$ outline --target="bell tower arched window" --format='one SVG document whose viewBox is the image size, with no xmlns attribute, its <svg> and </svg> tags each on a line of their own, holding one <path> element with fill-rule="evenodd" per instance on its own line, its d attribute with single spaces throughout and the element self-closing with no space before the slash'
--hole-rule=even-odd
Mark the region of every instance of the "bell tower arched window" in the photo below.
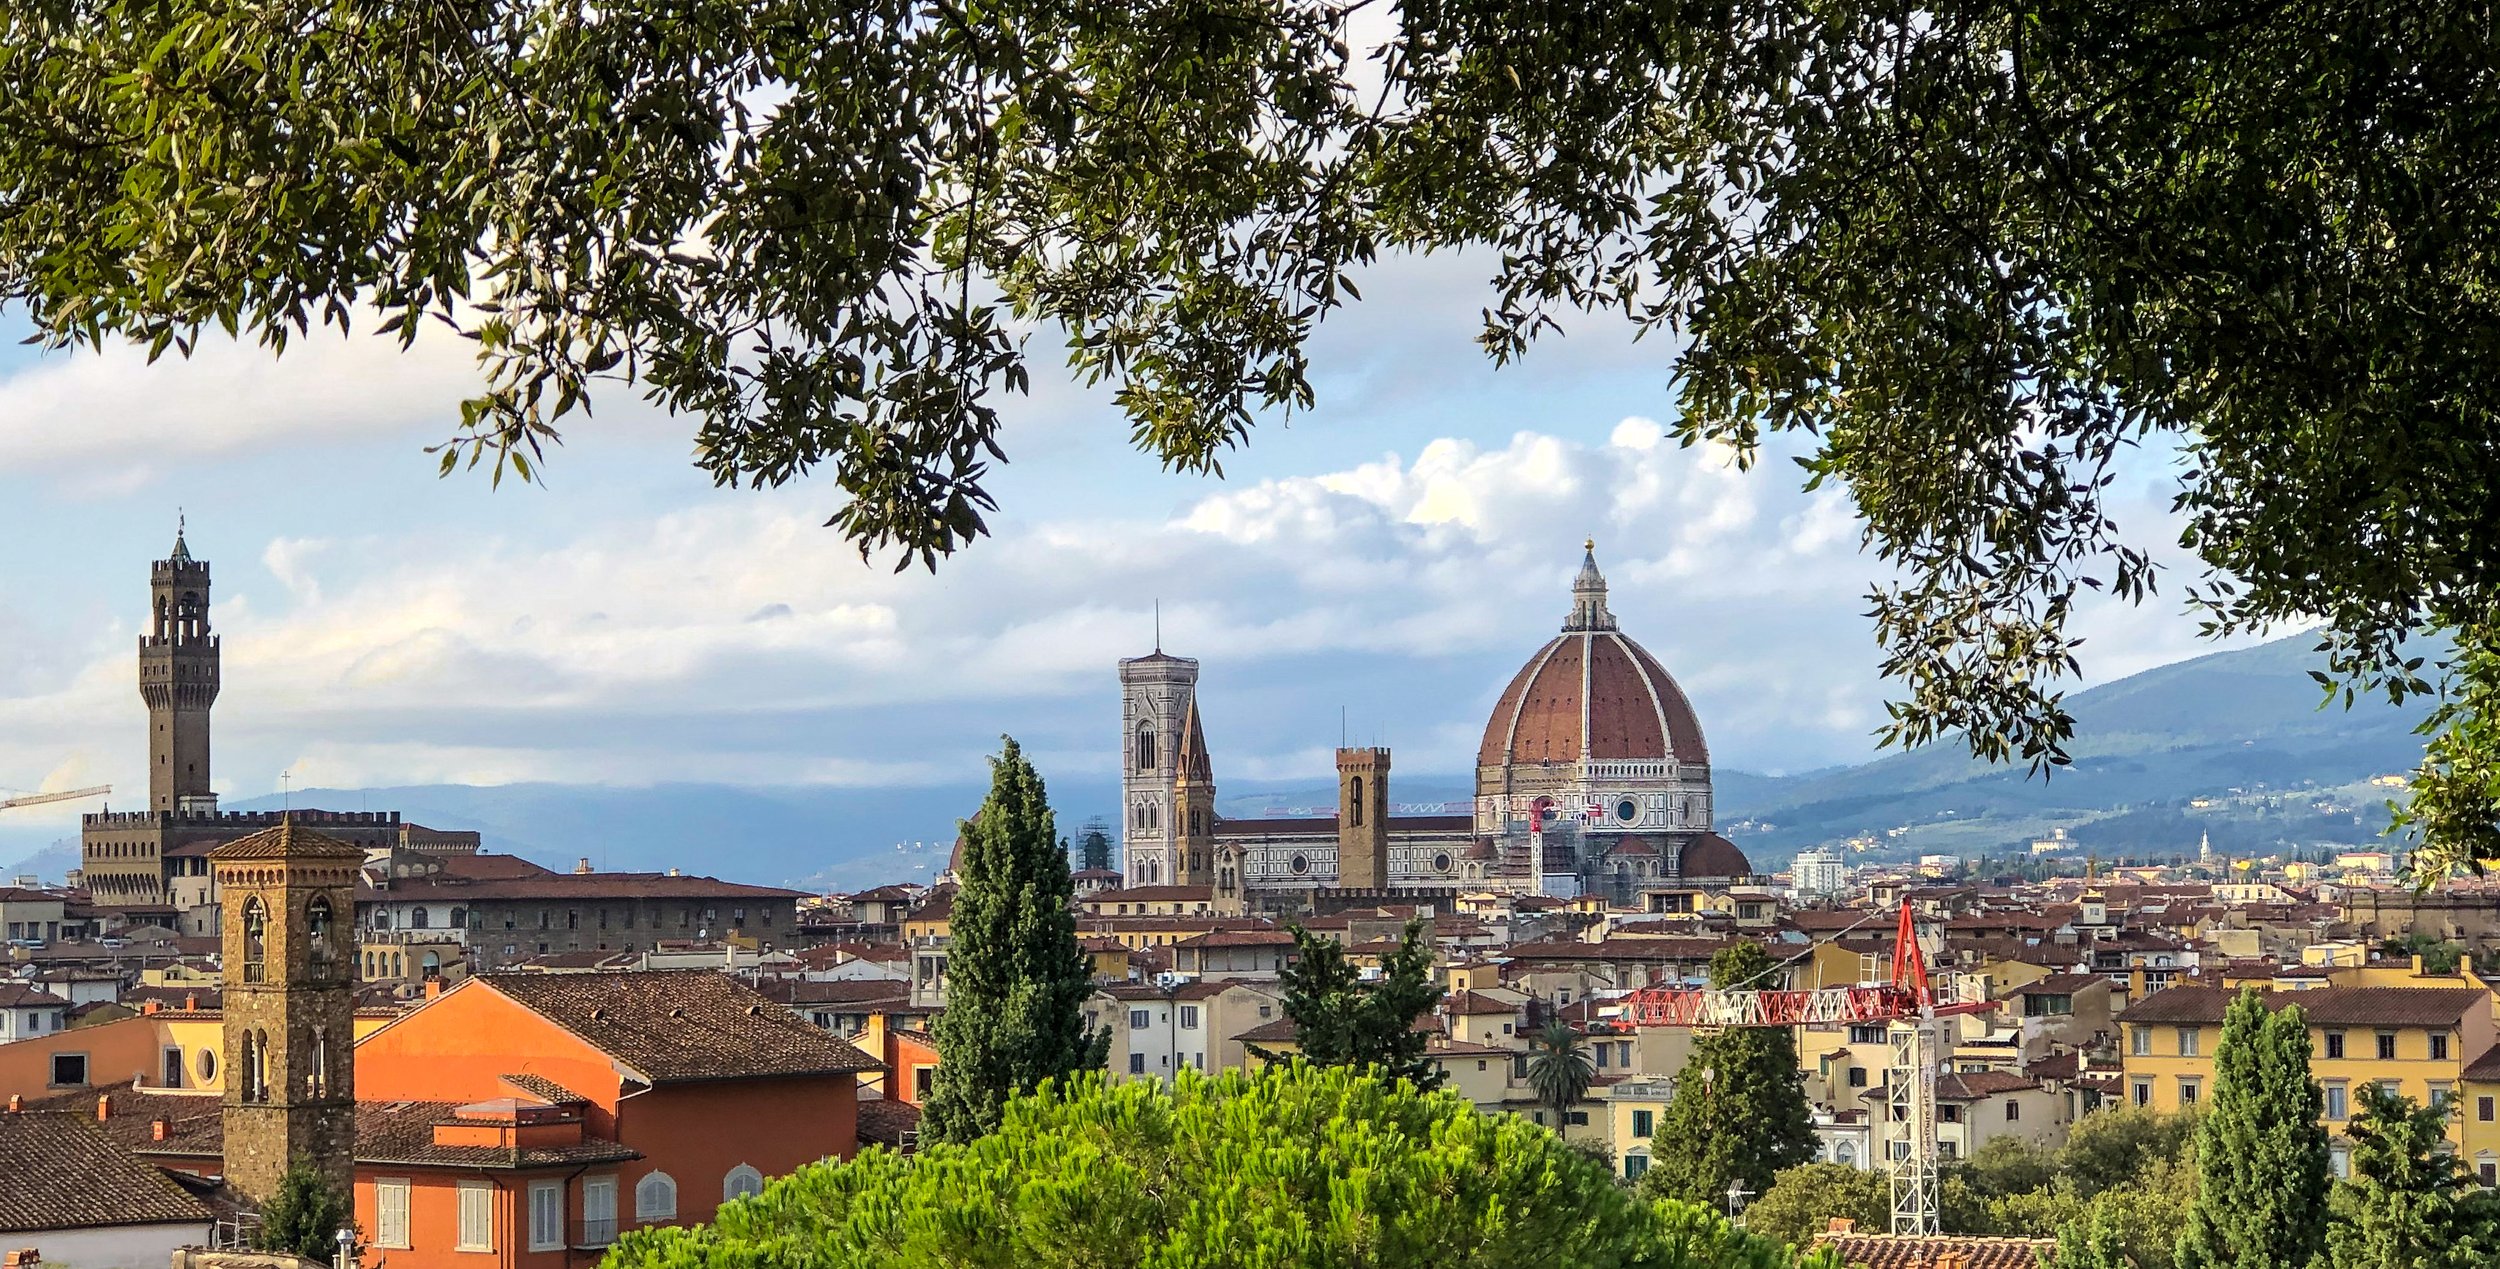
<svg viewBox="0 0 2500 1269">
<path fill-rule="evenodd" d="M 1141 724 L 1138 730 L 1136 744 L 1136 765 L 1138 770 L 1151 770 L 1157 765 L 1155 736 L 1150 726 Z"/>
<path fill-rule="evenodd" d="M 265 953 L 267 910 L 258 896 L 250 896 L 245 901 L 241 916 L 244 940 L 244 982 L 261 982 L 266 980 Z"/>
<path fill-rule="evenodd" d="M 316 976 L 327 976 L 334 961 L 334 914 L 327 898 L 316 896 L 307 903 L 305 912 L 307 941 L 307 958 L 309 967 Z"/>
</svg>

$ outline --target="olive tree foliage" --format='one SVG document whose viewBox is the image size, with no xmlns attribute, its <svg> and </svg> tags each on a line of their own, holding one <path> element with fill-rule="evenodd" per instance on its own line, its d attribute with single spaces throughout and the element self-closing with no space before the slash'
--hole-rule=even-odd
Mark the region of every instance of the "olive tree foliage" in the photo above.
<svg viewBox="0 0 2500 1269">
<path fill-rule="evenodd" d="M 45 341 L 182 348 L 213 327 L 276 345 L 362 310 L 405 339 L 435 320 L 474 340 L 484 376 L 441 460 L 531 475 L 561 420 L 607 378 L 691 419 L 699 465 L 724 485 L 832 476 L 832 526 L 867 550 L 929 565 L 982 534 L 1006 440 L 1000 396 L 1026 388 L 1036 339 L 1114 395 L 1139 447 L 1178 469 L 1210 471 L 1262 421 L 1315 405 L 1308 340 L 1379 252 L 1471 247 L 1489 273 L 1481 345 L 1507 362 L 1576 311 L 1611 312 L 1657 340 L 1684 443 L 1719 442 L 1750 461 L 1776 432 L 1806 439 L 1805 480 L 1845 487 L 1891 574 L 1870 612 L 1898 690 L 1885 737 L 1909 744 L 1958 733 L 1982 758 L 2065 762 L 2075 601 L 2096 588 L 2140 602 L 2157 580 L 2151 544 L 2113 522 L 2109 497 L 2131 446 L 2174 457 L 2195 601 L 2216 633 L 2323 618 L 2329 688 L 2403 696 L 2446 689 L 2408 824 L 2432 838 L 2431 865 L 2500 854 L 2500 651 L 2491 350 L 2500 344 L 2500 84 L 2492 3 L 2398 7 L 2347 0 L 1878 4 L 1384 0 L 682 0 L 664 7 L 539 0 L 22 0 L 0 8 L 0 295 L 23 303 Z"/>
<path fill-rule="evenodd" d="M 812 1165 L 721 1211 L 711 1226 L 634 1229 L 606 1261 L 612 1269 L 753 1269 L 801 1263 L 821 1269 L 1034 1265 L 1181 1267 L 1208 1265 L 1369 1265 L 1383 1269 L 1568 1265 L 1607 1269 L 1799 1269 L 1800 1257 L 1781 1245 L 1748 1235 L 1706 1209 L 1643 1202 L 1614 1184 L 1607 1170 L 1518 1116 L 1480 1114 L 1463 1099 L 1348 1068 L 1293 1064 L 1258 1075 L 1182 1072 L 1174 1085 L 1083 1076 L 1010 1101 L 999 1131 L 965 1144 L 928 1147 L 909 1160 L 876 1148 L 849 1162 Z M 1826 1252 L 1802 1263 L 1837 1269 Z"/>
</svg>

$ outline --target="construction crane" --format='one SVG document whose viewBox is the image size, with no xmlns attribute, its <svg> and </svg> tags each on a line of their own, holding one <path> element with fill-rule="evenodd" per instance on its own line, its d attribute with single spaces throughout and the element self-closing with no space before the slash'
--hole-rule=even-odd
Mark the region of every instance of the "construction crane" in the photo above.
<svg viewBox="0 0 2500 1269">
<path fill-rule="evenodd" d="M 113 789 L 108 785 L 60 792 L 25 794 L 0 800 L 0 810 L 106 795 Z"/>
<path fill-rule="evenodd" d="M 1905 899 L 1900 910 L 1889 982 L 1805 990 L 1648 988 L 1634 991 L 1625 1000 L 1635 1026 L 1709 1028 L 1813 1025 L 1887 1025 L 1890 1052 L 1886 1091 L 1888 1117 L 1907 1138 L 1891 1161 L 1892 1233 L 1911 1235 L 1937 1234 L 1939 1157 L 1936 1130 L 1936 1081 L 1943 1049 L 1940 1019 L 1994 1008 L 1994 1001 L 1954 1002 L 1934 987 L 1917 939 L 1912 909 Z"/>
</svg>

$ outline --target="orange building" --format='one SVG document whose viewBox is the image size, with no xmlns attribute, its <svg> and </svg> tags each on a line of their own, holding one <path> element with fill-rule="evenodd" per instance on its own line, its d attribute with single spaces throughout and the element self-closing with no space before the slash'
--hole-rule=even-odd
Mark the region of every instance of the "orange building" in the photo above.
<svg viewBox="0 0 2500 1269">
<path fill-rule="evenodd" d="M 755 1193 L 765 1180 L 821 1159 L 851 1157 L 858 1145 L 857 1082 L 877 1062 L 724 974 L 687 971 L 487 975 L 471 978 L 364 1038 L 356 1047 L 355 1220 L 371 1251 L 397 1269 L 588 1269 L 621 1232 L 638 1226 L 706 1222 L 725 1199 Z M 218 1098 L 201 1093 L 122 1088 L 84 1093 L 100 1121 L 139 1157 L 168 1168 L 213 1176 L 224 1169 Z"/>
</svg>

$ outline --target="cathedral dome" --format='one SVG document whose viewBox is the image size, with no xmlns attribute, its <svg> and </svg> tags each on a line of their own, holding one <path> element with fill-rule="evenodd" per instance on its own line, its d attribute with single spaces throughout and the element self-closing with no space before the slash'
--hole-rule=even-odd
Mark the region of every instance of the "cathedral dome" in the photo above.
<svg viewBox="0 0 2500 1269">
<path fill-rule="evenodd" d="M 1593 543 L 1574 582 L 1574 608 L 1561 633 L 1532 656 L 1507 687 L 1488 721 L 1480 748 L 1480 768 L 1590 761 L 1665 760 L 1706 767 L 1709 755 L 1697 718 L 1679 685 L 1647 650 L 1619 631 L 1606 605 L 1606 585 L 1593 560 Z"/>
</svg>

